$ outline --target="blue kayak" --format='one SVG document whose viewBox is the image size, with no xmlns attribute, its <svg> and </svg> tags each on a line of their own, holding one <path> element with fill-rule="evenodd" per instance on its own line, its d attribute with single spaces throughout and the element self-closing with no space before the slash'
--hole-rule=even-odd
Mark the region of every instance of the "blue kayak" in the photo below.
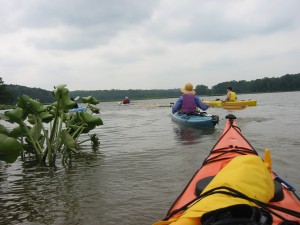
<svg viewBox="0 0 300 225">
<path fill-rule="evenodd" d="M 68 111 L 71 112 L 82 112 L 86 110 L 86 107 L 81 107 L 77 108 L 74 108 Z"/>
<path fill-rule="evenodd" d="M 214 128 L 215 126 L 219 121 L 219 117 L 215 115 L 209 115 L 205 112 L 198 112 L 190 114 L 181 113 L 175 112 L 177 113 L 171 114 L 173 120 L 181 124 L 197 127 L 206 128 Z"/>
</svg>

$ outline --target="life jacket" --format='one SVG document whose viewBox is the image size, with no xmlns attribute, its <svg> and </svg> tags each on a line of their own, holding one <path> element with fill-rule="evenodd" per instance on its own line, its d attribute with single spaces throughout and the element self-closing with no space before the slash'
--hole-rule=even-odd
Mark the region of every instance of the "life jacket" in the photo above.
<svg viewBox="0 0 300 225">
<path fill-rule="evenodd" d="M 230 97 L 229 101 L 236 101 L 237 100 L 237 96 L 235 92 L 231 91 L 230 93 Z"/>
<path fill-rule="evenodd" d="M 227 164 L 213 179 L 202 192 L 203 193 L 218 187 L 225 186 L 241 192 L 249 197 L 266 203 L 270 201 L 274 195 L 274 183 L 271 175 L 261 158 L 253 155 L 245 155 L 236 157 Z M 227 207 L 241 204 L 245 204 L 251 206 L 255 206 L 254 203 L 242 198 L 238 198 L 225 194 L 218 193 L 216 194 L 210 195 L 191 205 L 180 217 L 172 219 L 168 221 L 160 221 L 153 224 L 154 225 L 164 225 L 168 224 L 177 225 L 200 225 L 200 220 L 203 215 L 208 212 Z"/>
<path fill-rule="evenodd" d="M 130 100 L 128 99 L 124 99 L 123 104 L 129 104 L 130 102 Z"/>
<path fill-rule="evenodd" d="M 183 94 L 183 99 L 181 111 L 183 113 L 190 113 L 195 112 L 197 106 L 195 100 L 195 95 L 193 94 Z"/>
</svg>

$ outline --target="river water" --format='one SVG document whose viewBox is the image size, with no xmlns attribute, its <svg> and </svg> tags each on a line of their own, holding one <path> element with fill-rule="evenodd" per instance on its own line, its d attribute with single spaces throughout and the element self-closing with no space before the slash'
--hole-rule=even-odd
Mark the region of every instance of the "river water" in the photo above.
<svg viewBox="0 0 300 225">
<path fill-rule="evenodd" d="M 225 123 L 225 116 L 230 113 L 237 115 L 237 122 L 244 135 L 262 156 L 265 148 L 270 148 L 273 161 L 273 169 L 283 178 L 299 189 L 300 185 L 299 165 L 300 159 L 300 92 L 256 94 L 239 95 L 239 99 L 257 99 L 258 103 L 256 107 L 249 107 L 244 110 L 230 111 L 219 108 L 212 108 L 208 109 L 209 114 L 219 115 L 220 121 L 214 130 L 210 131 L 181 126 L 171 120 L 170 113 L 170 107 L 157 107 L 162 105 L 167 106 L 177 99 L 171 99 L 136 101 L 136 105 L 126 106 L 120 106 L 115 102 L 100 103 L 101 112 L 100 116 L 105 123 L 92 132 L 98 134 L 102 145 L 97 149 L 92 149 L 90 145 L 83 146 L 82 155 L 74 157 L 72 166 L 64 167 L 58 162 L 57 168 L 39 167 L 30 162 L 23 162 L 19 160 L 11 165 L 0 162 L 0 224 L 8 225 L 13 224 L 33 225 L 44 224 L 75 225 L 113 225 L 117 224 L 132 225 L 150 224 L 161 219 L 192 176 L 199 167 L 219 137 Z M 206 97 L 205 100 L 213 100 L 224 96 Z"/>
</svg>

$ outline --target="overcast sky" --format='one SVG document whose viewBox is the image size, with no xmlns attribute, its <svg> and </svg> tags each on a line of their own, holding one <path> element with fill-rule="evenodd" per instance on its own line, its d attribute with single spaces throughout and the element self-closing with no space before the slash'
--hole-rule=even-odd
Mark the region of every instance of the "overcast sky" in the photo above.
<svg viewBox="0 0 300 225">
<path fill-rule="evenodd" d="M 286 74 L 295 74 L 300 72 L 300 0 L 294 0 L 105 0 L 0 0 L 0 74 L 5 84 L 15 84 L 52 90 L 54 85 L 65 84 L 71 90 L 148 89 L 162 89 L 181 88 L 189 81 L 195 85 L 201 84 L 210 87 L 224 81 L 237 80 L 253 80 L 266 77 L 279 77 Z"/>
</svg>

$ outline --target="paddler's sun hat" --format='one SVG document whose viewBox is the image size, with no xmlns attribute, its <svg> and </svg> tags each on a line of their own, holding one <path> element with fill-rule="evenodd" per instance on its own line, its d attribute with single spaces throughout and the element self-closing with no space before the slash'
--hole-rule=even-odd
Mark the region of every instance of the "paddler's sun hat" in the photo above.
<svg viewBox="0 0 300 225">
<path fill-rule="evenodd" d="M 195 94 L 196 93 L 193 89 L 193 85 L 191 83 L 187 83 L 184 88 L 181 88 L 181 92 L 185 94 Z"/>
</svg>

